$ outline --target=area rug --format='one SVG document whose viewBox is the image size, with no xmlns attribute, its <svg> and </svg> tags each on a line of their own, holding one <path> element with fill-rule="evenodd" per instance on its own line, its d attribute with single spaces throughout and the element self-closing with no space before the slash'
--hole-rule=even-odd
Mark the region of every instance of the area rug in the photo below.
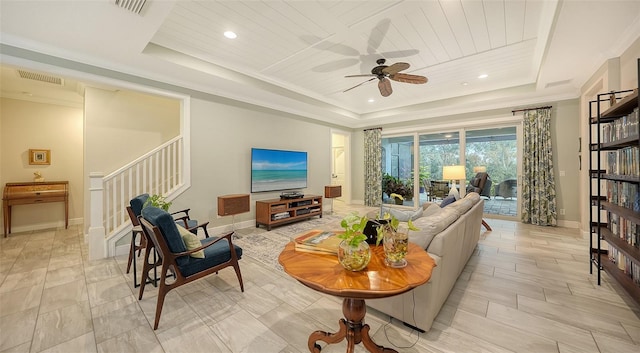
<svg viewBox="0 0 640 353">
<path fill-rule="evenodd" d="M 234 242 L 243 249 L 243 256 L 248 256 L 269 267 L 282 271 L 282 267 L 278 262 L 278 257 L 285 246 L 291 239 L 309 230 L 316 229 L 334 229 L 339 230 L 342 217 L 336 214 L 331 215 L 326 214 L 321 218 L 315 217 L 305 221 L 301 221 L 278 227 L 274 227 L 269 231 L 262 227 L 258 228 L 246 228 L 237 230 Z"/>
</svg>

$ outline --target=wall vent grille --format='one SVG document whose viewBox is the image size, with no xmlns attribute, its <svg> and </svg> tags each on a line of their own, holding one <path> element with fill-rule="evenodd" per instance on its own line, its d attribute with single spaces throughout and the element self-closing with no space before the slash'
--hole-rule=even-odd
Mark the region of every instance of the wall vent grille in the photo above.
<svg viewBox="0 0 640 353">
<path fill-rule="evenodd" d="M 121 8 L 125 9 L 136 14 L 140 14 L 146 2 L 146 0 L 115 0 L 115 4 Z"/>
<path fill-rule="evenodd" d="M 37 73 L 24 70 L 17 70 L 19 77 L 26 79 L 34 80 L 53 84 L 61 86 L 64 84 L 64 80 L 62 78 L 45 74 Z"/>
</svg>

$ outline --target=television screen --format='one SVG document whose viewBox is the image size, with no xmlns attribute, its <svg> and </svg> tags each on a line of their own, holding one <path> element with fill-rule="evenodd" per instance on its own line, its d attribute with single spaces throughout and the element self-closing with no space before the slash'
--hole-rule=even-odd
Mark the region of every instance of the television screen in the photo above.
<svg viewBox="0 0 640 353">
<path fill-rule="evenodd" d="M 258 192 L 284 190 L 307 188 L 307 152 L 251 148 L 251 193 Z"/>
</svg>

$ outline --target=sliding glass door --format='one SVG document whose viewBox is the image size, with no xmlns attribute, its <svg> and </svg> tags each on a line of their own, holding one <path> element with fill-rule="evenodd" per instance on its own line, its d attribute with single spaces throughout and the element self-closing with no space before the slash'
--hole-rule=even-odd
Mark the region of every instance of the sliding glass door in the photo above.
<svg viewBox="0 0 640 353">
<path fill-rule="evenodd" d="M 489 177 L 481 194 L 485 202 L 485 213 L 508 218 L 518 216 L 518 181 L 519 159 L 521 127 L 515 124 L 510 126 L 477 129 L 465 128 L 445 132 L 411 133 L 404 136 L 382 137 L 382 162 L 383 188 L 382 203 L 414 206 L 414 198 L 419 198 L 415 205 L 430 201 L 440 201 L 449 194 L 451 180 L 443 179 L 443 167 L 451 165 L 465 165 L 467 185 L 459 185 L 462 193 L 478 172 L 486 172 Z"/>
<path fill-rule="evenodd" d="M 419 135 L 419 144 L 420 182 L 422 186 L 420 194 L 420 198 L 421 202 L 441 200 L 448 194 L 450 189 L 449 184 L 452 180 L 443 180 L 443 166 L 456 165 L 460 165 L 460 133 L 456 131 L 452 132 L 448 132 Z"/>
<path fill-rule="evenodd" d="M 414 166 L 414 138 L 412 134 L 411 136 L 406 136 L 386 138 L 382 138 L 382 189 L 383 193 L 382 198 L 383 203 L 413 206 L 414 188 L 413 174 Z"/>
<path fill-rule="evenodd" d="M 484 214 L 489 214 L 508 217 L 516 217 L 518 213 L 518 155 L 517 130 L 515 126 L 510 127 L 470 130 L 466 131 L 465 148 L 467 180 L 474 178 L 478 172 L 487 172 L 488 178 L 481 193 L 481 195 L 485 200 Z"/>
</svg>

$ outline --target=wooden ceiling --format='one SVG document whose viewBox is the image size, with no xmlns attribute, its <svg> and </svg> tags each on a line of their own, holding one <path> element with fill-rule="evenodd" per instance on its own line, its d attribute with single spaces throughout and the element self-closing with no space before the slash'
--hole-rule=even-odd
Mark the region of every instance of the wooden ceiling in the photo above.
<svg viewBox="0 0 640 353">
<path fill-rule="evenodd" d="M 640 29 L 640 1 L 509 0 L 339 1 L 275 0 L 225 1 L 146 1 L 139 15 L 115 5 L 115 1 L 9 1 L 0 2 L 0 40 L 4 47 L 3 64 L 29 65 L 31 59 L 39 53 L 62 59 L 69 70 L 53 70 L 55 75 L 82 72 L 75 79 L 105 69 L 215 95 L 242 101 L 351 127 L 364 127 L 375 124 L 503 107 L 515 107 L 577 97 L 583 84 L 607 59 L 618 55 L 639 37 Z M 369 78 L 344 78 L 348 75 L 370 73 L 379 58 L 387 58 L 387 64 L 406 61 L 411 67 L 403 72 L 429 77 L 428 83 L 418 85 L 392 81 L 393 95 L 382 98 L 374 80 L 347 92 L 343 91 Z M 29 89 L 3 85 L 1 94 L 23 92 Z M 239 35 L 233 41 L 222 36 L 228 29 Z M 35 65 L 29 68 L 47 72 L 47 66 Z"/>
</svg>

